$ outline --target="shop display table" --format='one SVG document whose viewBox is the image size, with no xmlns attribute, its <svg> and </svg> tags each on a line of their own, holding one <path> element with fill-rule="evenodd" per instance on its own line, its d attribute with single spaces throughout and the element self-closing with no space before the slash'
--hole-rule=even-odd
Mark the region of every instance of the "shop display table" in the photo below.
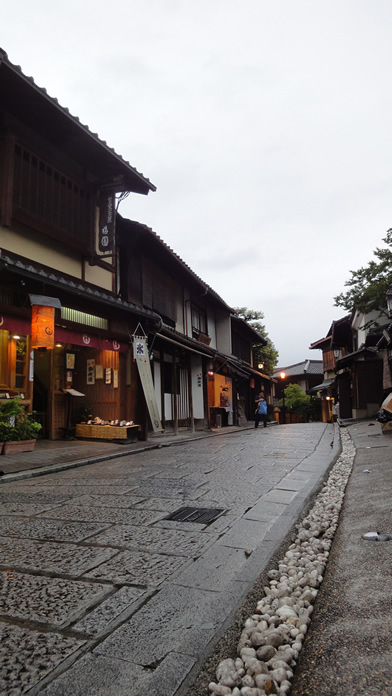
<svg viewBox="0 0 392 696">
<path fill-rule="evenodd" d="M 106 425 L 99 425 L 77 424 L 75 434 L 77 438 L 108 440 L 121 440 L 131 442 L 136 442 L 138 439 L 138 434 L 140 429 L 139 425 L 118 426 Z"/>
</svg>

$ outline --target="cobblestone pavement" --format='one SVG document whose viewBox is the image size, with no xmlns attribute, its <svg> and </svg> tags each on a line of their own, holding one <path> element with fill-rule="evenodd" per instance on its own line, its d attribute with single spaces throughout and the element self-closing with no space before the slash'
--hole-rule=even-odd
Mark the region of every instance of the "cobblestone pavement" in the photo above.
<svg viewBox="0 0 392 696">
<path fill-rule="evenodd" d="M 1 654 L 0 693 L 10 696 L 22 694 L 45 696 L 175 696 L 185 694 L 217 641 L 230 624 L 233 615 L 318 488 L 340 447 L 336 425 L 315 424 L 281 426 L 260 431 L 248 430 L 126 456 L 79 468 L 0 485 L 0 622 Z M 170 521 L 169 515 L 183 507 L 219 511 L 213 522 Z"/>
</svg>

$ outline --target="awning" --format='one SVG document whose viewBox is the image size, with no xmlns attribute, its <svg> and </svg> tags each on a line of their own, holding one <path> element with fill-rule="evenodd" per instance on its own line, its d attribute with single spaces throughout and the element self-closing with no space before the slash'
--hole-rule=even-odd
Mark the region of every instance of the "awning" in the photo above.
<svg viewBox="0 0 392 696">
<path fill-rule="evenodd" d="M 373 348 L 368 348 L 363 346 L 359 349 L 338 359 L 336 362 L 335 370 L 337 371 L 347 366 L 351 365 L 357 361 L 363 361 L 369 358 L 372 360 L 381 359 L 379 355 L 377 355 L 377 349 Z"/>
<path fill-rule="evenodd" d="M 113 310 L 116 309 L 124 311 L 137 317 L 141 317 L 152 322 L 159 331 L 162 326 L 162 319 L 157 313 L 129 302 L 123 300 L 116 296 L 110 295 L 102 290 L 81 281 L 68 279 L 61 275 L 49 270 L 45 270 L 28 262 L 23 262 L 19 259 L 15 259 L 5 255 L 0 257 L 0 270 L 6 271 L 43 283 L 47 286 L 54 287 L 59 291 L 64 291 L 77 296 L 85 298 L 90 302 L 96 302 L 101 305 L 105 305 Z"/>
<path fill-rule="evenodd" d="M 251 375 L 255 375 L 262 378 L 264 380 L 271 381 L 269 382 L 277 383 L 278 380 L 275 379 L 249 366 L 244 366 L 244 370 L 245 368 Z"/>
<path fill-rule="evenodd" d="M 214 372 L 219 372 L 221 368 L 227 366 L 229 370 L 231 370 L 235 374 L 241 377 L 246 379 L 250 379 L 250 374 L 241 366 L 240 366 L 232 359 L 230 357 L 223 354 L 218 353 L 214 356 L 214 360 L 221 361 L 221 365 Z"/>
<path fill-rule="evenodd" d="M 205 353 L 194 348 L 177 340 L 175 340 L 164 335 L 160 333 L 156 333 L 156 337 L 169 342 L 185 350 L 201 355 L 210 359 L 212 359 L 213 355 Z"/>
<path fill-rule="evenodd" d="M 324 382 L 309 389 L 307 393 L 309 394 L 313 394 L 318 392 L 319 391 L 325 391 L 331 387 L 334 383 L 335 382 L 335 378 L 331 378 L 333 379 L 325 380 Z"/>
</svg>

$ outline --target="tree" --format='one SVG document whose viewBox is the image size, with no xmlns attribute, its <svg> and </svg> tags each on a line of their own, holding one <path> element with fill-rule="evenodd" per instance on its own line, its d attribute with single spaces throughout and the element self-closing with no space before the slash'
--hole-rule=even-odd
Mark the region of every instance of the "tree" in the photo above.
<svg viewBox="0 0 392 696">
<path fill-rule="evenodd" d="M 287 385 L 284 390 L 285 398 L 285 407 L 291 410 L 295 413 L 298 413 L 304 416 L 311 401 L 311 397 L 304 392 L 298 384 L 293 383 Z"/>
<path fill-rule="evenodd" d="M 365 314 L 367 314 L 375 310 L 381 314 L 388 316 L 386 304 L 386 293 L 388 289 L 392 284 L 392 229 L 389 229 L 386 236 L 382 241 L 386 243 L 387 248 L 377 248 L 373 253 L 377 260 L 371 260 L 367 265 L 355 271 L 350 271 L 351 277 L 344 285 L 350 289 L 346 292 L 342 292 L 334 298 L 335 306 L 341 307 L 350 312 L 355 309 Z"/>
<path fill-rule="evenodd" d="M 264 365 L 263 372 L 271 377 L 278 362 L 279 354 L 273 343 L 269 337 L 264 324 L 260 321 L 265 318 L 263 312 L 250 309 L 246 307 L 238 307 L 233 309 L 237 316 L 243 319 L 258 333 L 268 342 L 265 346 L 254 344 L 253 347 L 254 358 L 256 363 L 262 362 Z"/>
</svg>

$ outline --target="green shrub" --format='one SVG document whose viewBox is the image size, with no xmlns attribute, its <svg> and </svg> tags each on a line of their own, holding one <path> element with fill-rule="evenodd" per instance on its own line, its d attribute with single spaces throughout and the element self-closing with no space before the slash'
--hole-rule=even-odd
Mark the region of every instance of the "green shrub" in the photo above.
<svg viewBox="0 0 392 696">
<path fill-rule="evenodd" d="M 34 420 L 34 414 L 25 413 L 20 405 L 18 397 L 13 399 L 0 401 L 0 441 L 4 442 L 18 440 L 27 440 L 36 439 L 42 427 L 41 424 Z"/>
</svg>

